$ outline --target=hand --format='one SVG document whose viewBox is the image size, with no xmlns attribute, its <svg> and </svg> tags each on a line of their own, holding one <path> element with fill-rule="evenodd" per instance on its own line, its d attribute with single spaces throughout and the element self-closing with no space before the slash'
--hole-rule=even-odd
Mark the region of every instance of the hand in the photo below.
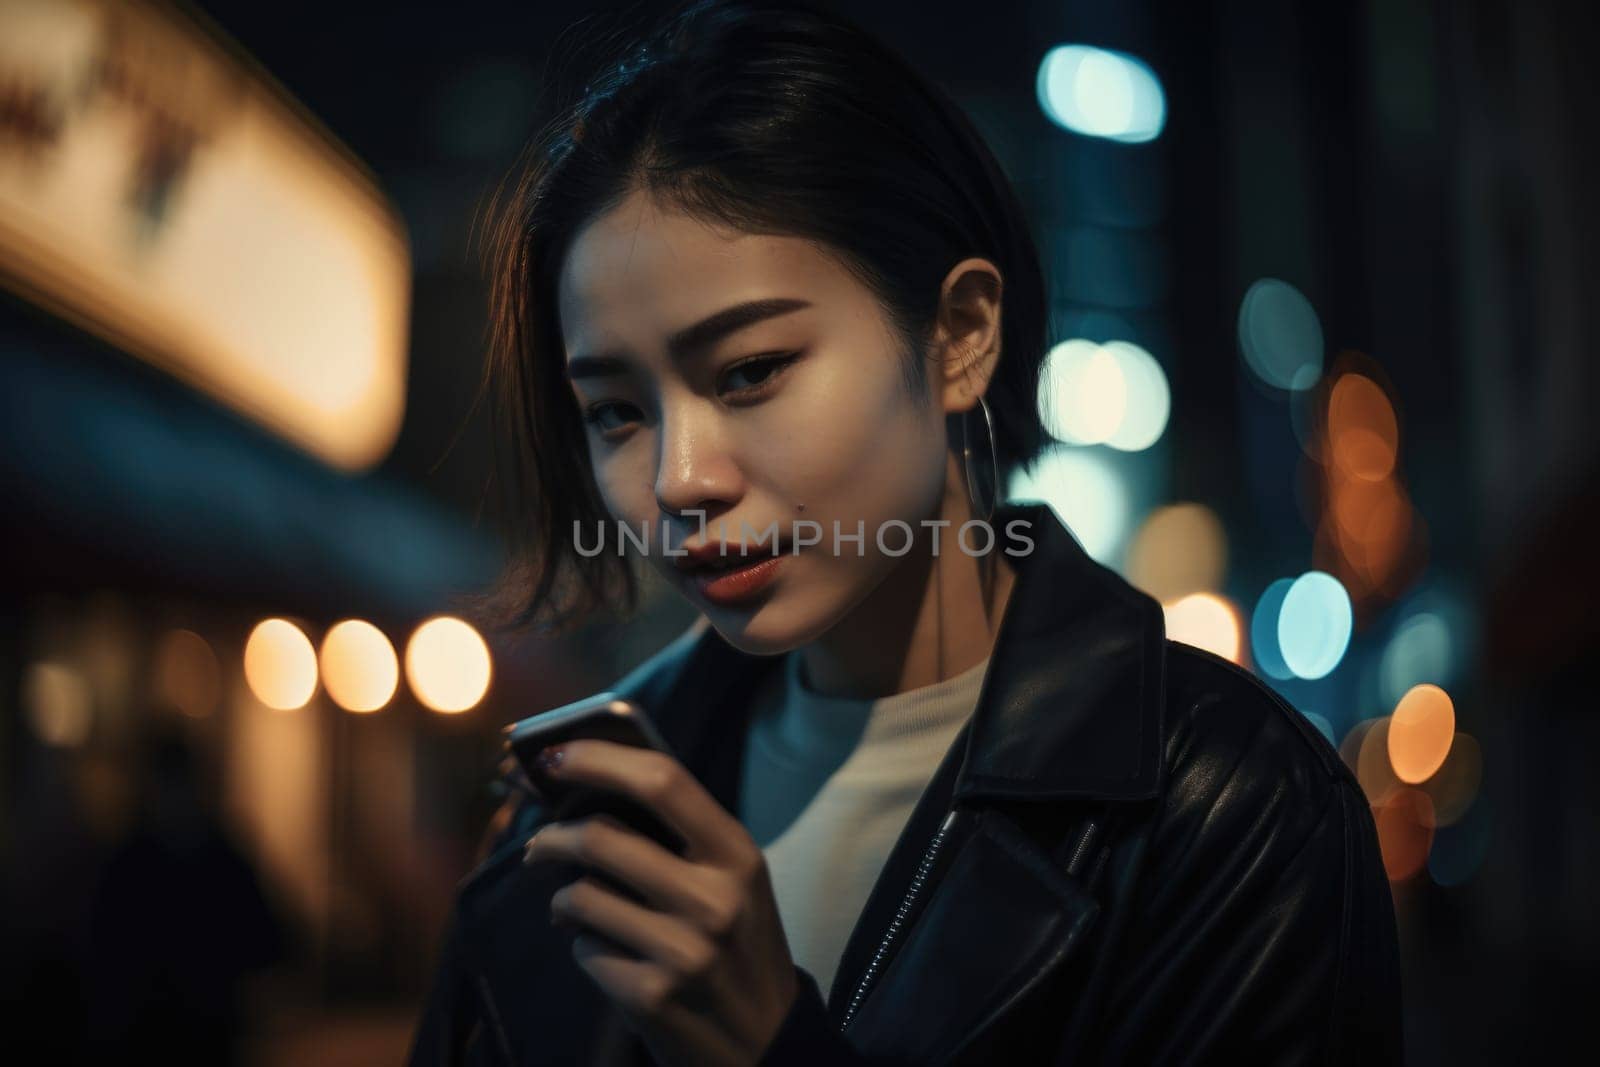
<svg viewBox="0 0 1600 1067">
<path fill-rule="evenodd" d="M 682 836 L 687 845 L 681 857 L 606 814 L 550 823 L 528 840 L 524 863 L 555 859 L 585 864 L 628 886 L 645 902 L 640 904 L 587 875 L 559 889 L 551 899 L 551 921 L 580 927 L 572 948 L 579 964 L 614 1001 L 662 1064 L 749 1066 L 758 1063 L 789 1011 L 797 991 L 795 970 L 777 912 L 764 855 L 740 822 L 727 812 L 680 762 L 661 752 L 595 739 L 565 742 L 559 762 L 549 768 L 553 776 L 626 794 L 647 807 Z"/>
</svg>

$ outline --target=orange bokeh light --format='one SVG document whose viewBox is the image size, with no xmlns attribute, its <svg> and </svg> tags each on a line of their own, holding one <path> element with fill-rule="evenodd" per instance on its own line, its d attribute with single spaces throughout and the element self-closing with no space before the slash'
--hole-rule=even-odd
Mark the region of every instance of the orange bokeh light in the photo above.
<svg viewBox="0 0 1600 1067">
<path fill-rule="evenodd" d="M 405 657 L 405 672 L 414 694 L 422 704 L 438 712 L 452 714 L 469 710 L 482 700 L 491 682 L 492 662 L 488 647 L 476 630 L 463 620 L 448 616 L 438 616 L 427 621 L 417 628 L 408 644 Z"/>
<path fill-rule="evenodd" d="M 1306 451 L 1321 467 L 1321 515 L 1310 521 L 1314 529 L 1313 564 L 1336 575 L 1349 591 L 1359 624 L 1399 595 L 1418 574 L 1426 557 L 1427 527 L 1407 493 L 1398 462 L 1400 417 L 1393 388 L 1380 364 L 1359 352 L 1343 351 L 1329 370 L 1309 420 Z"/>
<path fill-rule="evenodd" d="M 1431 684 L 1418 684 L 1407 691 L 1395 707 L 1387 735 L 1387 756 L 1396 776 L 1408 784 L 1420 783 L 1431 777 L 1445 762 L 1455 735 L 1455 715 L 1452 700 L 1442 688 Z"/>
<path fill-rule="evenodd" d="M 1373 585 L 1380 585 L 1397 563 L 1410 535 L 1412 523 L 1412 507 L 1402 487 L 1393 477 L 1374 482 L 1341 475 L 1335 472 L 1329 483 L 1330 501 L 1341 551 Z"/>
<path fill-rule="evenodd" d="M 317 657 L 310 641 L 299 627 L 285 619 L 271 618 L 258 623 L 248 638 L 244 655 L 244 670 L 248 685 L 258 700 L 269 708 L 285 711 L 301 708 L 311 700 L 318 682 Z"/>
<path fill-rule="evenodd" d="M 1380 481 L 1389 477 L 1394 470 L 1398 448 L 1398 418 L 1383 388 L 1370 378 L 1360 374 L 1346 373 L 1334 382 L 1328 397 L 1327 428 L 1333 464 L 1346 474 L 1365 481 Z"/>
<path fill-rule="evenodd" d="M 1200 504 L 1189 502 L 1172 504 L 1157 509 L 1144 521 L 1128 549 L 1126 571 L 1131 582 L 1161 602 L 1171 602 L 1191 593 L 1220 589 L 1226 569 L 1227 539 L 1222 522 L 1212 510 Z"/>
<path fill-rule="evenodd" d="M 203 718 L 211 714 L 220 701 L 222 691 L 221 668 L 209 644 L 198 633 L 185 629 L 176 629 L 165 634 L 157 646 L 153 668 L 153 684 L 157 698 L 192 718 Z"/>
<path fill-rule="evenodd" d="M 324 639 L 319 660 L 324 687 L 335 703 L 351 712 L 368 713 L 379 710 L 389 703 L 397 688 L 399 669 L 396 653 L 385 635 L 375 626 L 363 620 L 349 619 L 338 623 L 329 630 Z"/>
</svg>

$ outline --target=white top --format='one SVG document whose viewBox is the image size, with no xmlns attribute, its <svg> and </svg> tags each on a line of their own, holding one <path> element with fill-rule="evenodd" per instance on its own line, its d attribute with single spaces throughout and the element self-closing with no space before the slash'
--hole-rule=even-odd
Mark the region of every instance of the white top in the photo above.
<svg viewBox="0 0 1600 1067">
<path fill-rule="evenodd" d="M 878 699 L 838 699 L 815 693 L 804 678 L 800 656 L 792 651 L 756 694 L 743 766 L 739 817 L 763 850 L 771 874 L 776 901 L 794 961 L 813 975 L 826 998 L 845 945 L 888 856 L 943 757 L 976 706 L 989 659 L 945 681 Z"/>
</svg>

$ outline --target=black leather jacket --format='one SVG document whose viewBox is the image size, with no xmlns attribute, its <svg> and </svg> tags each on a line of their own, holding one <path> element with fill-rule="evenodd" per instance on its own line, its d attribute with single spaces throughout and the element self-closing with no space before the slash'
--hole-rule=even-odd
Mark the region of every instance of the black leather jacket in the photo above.
<svg viewBox="0 0 1600 1067">
<path fill-rule="evenodd" d="M 1394 1063 L 1402 1061 L 1400 980 L 1395 919 L 1370 808 L 1357 782 L 1324 736 L 1256 677 L 1219 657 L 1166 639 L 1160 605 L 1087 556 L 1047 506 L 1025 503 L 1002 506 L 995 525 L 1026 518 L 1034 551 L 1010 559 L 1018 572 L 977 706 L 927 787 L 867 899 L 827 992 L 799 967 L 800 995 L 762 1062 L 771 1065 L 1195 1063 Z M 648 1053 L 570 954 L 571 934 L 548 923 L 548 895 L 583 872 L 569 865 L 521 866 L 521 845 L 543 818 L 539 804 L 522 800 L 485 861 L 461 883 L 438 974 L 415 1039 L 411 1064 L 650 1064 Z M 702 621 L 613 687 L 648 708 L 679 756 L 729 811 L 735 811 L 750 692 L 758 674 L 782 660 L 738 652 Z"/>
</svg>

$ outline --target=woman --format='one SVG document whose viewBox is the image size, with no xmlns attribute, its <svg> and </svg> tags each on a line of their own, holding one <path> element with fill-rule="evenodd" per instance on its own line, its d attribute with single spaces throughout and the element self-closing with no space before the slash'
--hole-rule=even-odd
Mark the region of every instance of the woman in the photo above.
<svg viewBox="0 0 1600 1067">
<path fill-rule="evenodd" d="M 635 601 L 634 577 L 607 527 L 658 534 L 632 551 L 704 614 L 686 633 L 611 688 L 647 708 L 677 758 L 591 740 L 566 744 L 551 772 L 632 795 L 688 842 L 680 856 L 606 817 L 555 822 L 526 791 L 509 803 L 483 863 L 464 881 L 412 1062 L 757 1064 L 1398 1061 L 1400 1013 L 1394 920 L 1370 811 L 1356 782 L 1317 731 L 1245 670 L 1164 637 L 1160 606 L 1088 557 L 1045 505 L 996 502 L 996 488 L 1048 443 L 1034 404 L 1047 334 L 1045 284 L 1021 208 L 1002 171 L 963 114 L 882 45 L 842 20 L 800 5 L 753 1 L 689 5 L 628 52 L 539 143 L 499 233 L 493 370 L 514 439 L 520 557 L 505 586 L 517 621 L 551 630 Z M 716 574 L 723 549 L 765 559 Z"/>
</svg>

